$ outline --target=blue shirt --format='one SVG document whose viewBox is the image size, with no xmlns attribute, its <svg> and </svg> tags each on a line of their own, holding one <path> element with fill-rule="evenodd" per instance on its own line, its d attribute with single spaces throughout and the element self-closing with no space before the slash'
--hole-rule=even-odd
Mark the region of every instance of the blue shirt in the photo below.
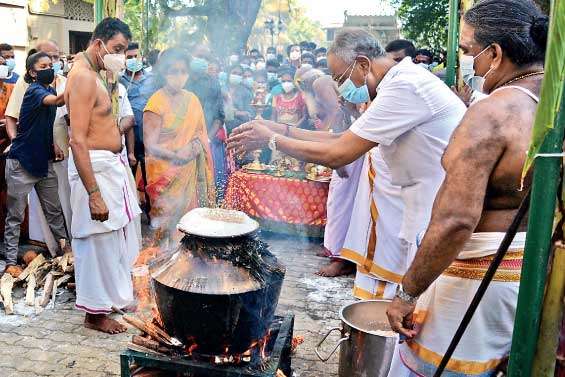
<svg viewBox="0 0 565 377">
<path fill-rule="evenodd" d="M 14 84 L 16 83 L 19 77 L 19 76 L 16 72 L 12 72 L 11 75 L 12 76 L 8 79 L 5 79 L 3 80 L 5 83 Z"/>
<path fill-rule="evenodd" d="M 150 97 L 159 89 L 153 74 L 149 73 L 143 72 L 139 79 L 135 80 L 131 80 L 131 76 L 121 75 L 119 79 L 120 83 L 126 88 L 130 104 L 134 113 L 135 123 L 134 129 L 136 144 L 143 143 L 143 111 Z"/>
<path fill-rule="evenodd" d="M 13 141 L 8 157 L 19 161 L 22 166 L 27 172 L 36 177 L 46 177 L 48 172 L 48 162 L 54 158 L 53 141 L 53 124 L 55 119 L 57 107 L 44 105 L 43 101 L 47 95 L 56 95 L 55 89 L 51 87 L 46 87 L 38 83 L 32 83 L 26 91 L 22 102 L 19 120 L 19 124 L 16 138 Z"/>
</svg>

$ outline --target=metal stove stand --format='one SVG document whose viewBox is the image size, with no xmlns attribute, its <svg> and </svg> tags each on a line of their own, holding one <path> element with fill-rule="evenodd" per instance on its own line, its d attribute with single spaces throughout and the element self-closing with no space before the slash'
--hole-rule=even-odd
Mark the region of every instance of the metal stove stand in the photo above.
<svg viewBox="0 0 565 377">
<path fill-rule="evenodd" d="M 252 367 L 248 364 L 238 365 L 226 365 L 218 366 L 205 362 L 193 360 L 187 357 L 175 358 L 155 353 L 146 353 L 129 350 L 124 351 L 120 356 L 121 362 L 121 377 L 131 377 L 131 366 L 154 368 L 159 370 L 180 373 L 184 376 L 197 377 L 275 377 L 279 368 L 288 377 L 292 376 L 291 363 L 291 350 L 293 334 L 294 320 L 294 314 L 288 314 L 284 317 L 276 316 L 270 329 L 272 334 L 277 334 L 274 344 L 268 355 L 268 362 L 264 364 L 264 368 Z"/>
</svg>

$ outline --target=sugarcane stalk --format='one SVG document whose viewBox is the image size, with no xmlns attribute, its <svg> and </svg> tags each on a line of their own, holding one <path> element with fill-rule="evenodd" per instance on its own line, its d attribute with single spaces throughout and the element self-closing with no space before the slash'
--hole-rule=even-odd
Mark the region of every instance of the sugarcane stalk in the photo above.
<svg viewBox="0 0 565 377">
<path fill-rule="evenodd" d="M 565 244 L 558 242 L 555 246 L 552 269 L 548 280 L 548 284 L 542 310 L 540 330 L 535 357 L 533 363 L 533 368 L 536 376 L 543 377 L 553 377 L 555 372 L 556 360 L 556 352 L 558 345 L 563 313 L 563 300 L 565 292 Z"/>
</svg>

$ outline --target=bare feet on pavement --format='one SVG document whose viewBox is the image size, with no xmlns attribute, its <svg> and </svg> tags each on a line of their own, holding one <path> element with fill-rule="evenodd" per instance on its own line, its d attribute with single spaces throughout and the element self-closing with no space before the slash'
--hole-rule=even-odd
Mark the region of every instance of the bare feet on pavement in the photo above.
<svg viewBox="0 0 565 377">
<path fill-rule="evenodd" d="M 11 265 L 6 268 L 5 272 L 9 274 L 14 278 L 18 278 L 19 276 L 23 271 L 23 269 L 19 266 L 15 265 Z"/>
<path fill-rule="evenodd" d="M 324 247 L 316 253 L 316 256 L 321 257 L 331 257 L 332 255 L 332 253 L 326 248 Z"/>
<path fill-rule="evenodd" d="M 347 261 L 338 259 L 334 259 L 327 265 L 321 268 L 316 274 L 323 277 L 335 277 L 352 274 L 355 270 L 356 267 L 354 263 Z"/>
<path fill-rule="evenodd" d="M 103 332 L 110 334 L 115 334 L 122 333 L 127 331 L 127 327 L 117 321 L 110 318 L 105 314 L 89 314 L 87 313 L 85 317 L 84 326 L 87 328 Z"/>
</svg>

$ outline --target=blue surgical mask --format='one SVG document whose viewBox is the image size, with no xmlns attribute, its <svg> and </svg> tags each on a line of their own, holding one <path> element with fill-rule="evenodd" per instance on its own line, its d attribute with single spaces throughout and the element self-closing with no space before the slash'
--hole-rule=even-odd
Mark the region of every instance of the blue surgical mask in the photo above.
<svg viewBox="0 0 565 377">
<path fill-rule="evenodd" d="M 62 72 L 62 64 L 59 60 L 58 62 L 53 63 L 52 67 L 55 75 L 63 73 Z"/>
<path fill-rule="evenodd" d="M 16 64 L 15 59 L 11 58 L 7 59 L 6 59 L 5 63 L 9 70 L 9 72 L 12 72 L 15 68 Z"/>
<path fill-rule="evenodd" d="M 365 76 L 365 84 L 360 87 L 356 87 L 352 80 L 351 81 L 351 76 L 355 67 L 356 62 L 354 62 L 351 72 L 348 78 L 344 83 L 339 86 L 338 90 L 341 96 L 347 101 L 354 104 L 360 104 L 368 102 L 370 100 L 368 88 Z"/>
<path fill-rule="evenodd" d="M 141 71 L 143 68 L 143 62 L 140 60 L 136 58 L 130 58 L 126 60 L 126 69 L 131 72 L 134 73 Z"/>
<path fill-rule="evenodd" d="M 254 82 L 254 81 L 253 77 L 248 77 L 243 80 L 244 85 L 250 88 L 253 88 Z"/>
<path fill-rule="evenodd" d="M 193 73 L 202 74 L 207 72 L 209 64 L 207 60 L 200 58 L 197 57 L 193 58 L 190 64 L 190 68 Z"/>
<path fill-rule="evenodd" d="M 241 75 L 231 74 L 230 73 L 229 80 L 230 84 L 234 85 L 238 85 L 242 83 L 243 78 Z"/>
<path fill-rule="evenodd" d="M 218 76 L 218 80 L 221 82 L 227 83 L 228 79 L 228 77 L 227 73 L 222 71 L 223 72 L 219 72 Z"/>
</svg>

